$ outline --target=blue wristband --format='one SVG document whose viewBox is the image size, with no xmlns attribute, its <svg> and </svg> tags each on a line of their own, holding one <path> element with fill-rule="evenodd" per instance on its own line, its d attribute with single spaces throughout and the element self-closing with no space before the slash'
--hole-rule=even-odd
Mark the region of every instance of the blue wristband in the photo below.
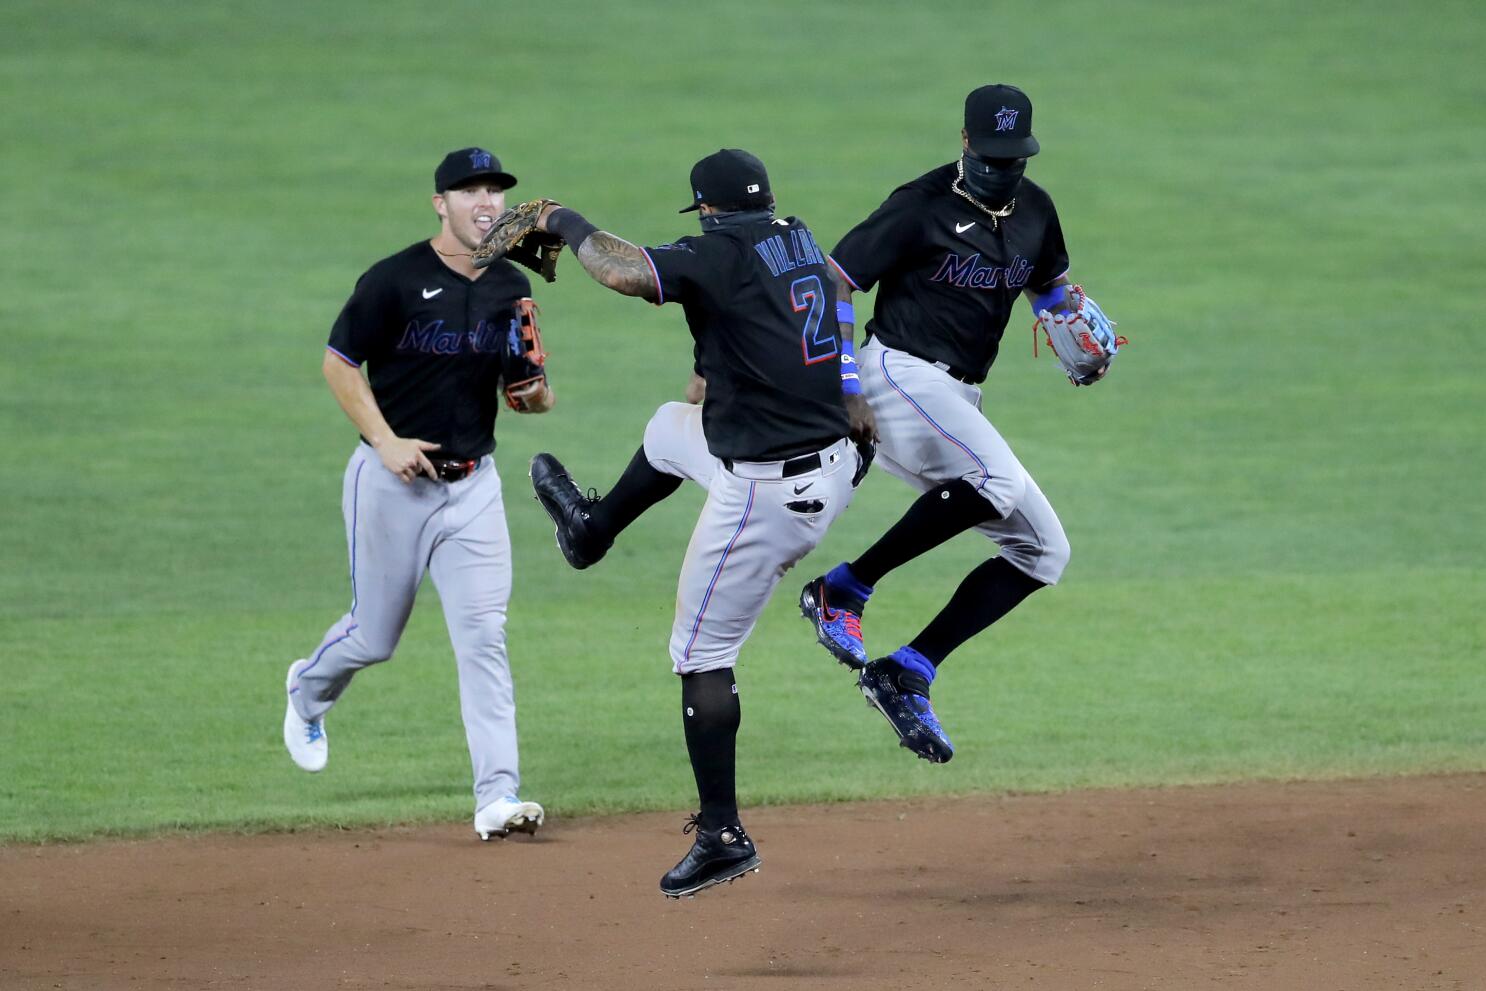
<svg viewBox="0 0 1486 991">
<path fill-rule="evenodd" d="M 1045 310 L 1051 311 L 1053 306 L 1067 302 L 1068 285 L 1060 284 L 1036 296 L 1032 303 L 1034 314 L 1039 314 Z"/>
<path fill-rule="evenodd" d="M 844 395 L 860 395 L 862 391 L 854 353 L 854 342 L 849 339 L 842 339 L 840 349 L 840 357 L 842 389 Z M 838 303 L 838 308 L 842 305 L 850 305 Z"/>
<path fill-rule="evenodd" d="M 854 306 L 850 302 L 842 301 L 836 301 L 836 318 L 838 323 L 855 324 Z"/>
</svg>

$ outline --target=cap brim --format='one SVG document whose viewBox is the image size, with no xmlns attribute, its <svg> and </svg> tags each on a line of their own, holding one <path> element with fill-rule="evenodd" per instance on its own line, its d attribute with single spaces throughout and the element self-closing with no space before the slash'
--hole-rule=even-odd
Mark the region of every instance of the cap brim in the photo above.
<svg viewBox="0 0 1486 991">
<path fill-rule="evenodd" d="M 502 172 L 482 172 L 462 178 L 457 182 L 445 187 L 445 191 L 462 187 L 477 181 L 492 178 L 499 182 L 504 191 L 513 188 L 517 183 L 516 177 L 508 173 Z"/>
<path fill-rule="evenodd" d="M 678 213 L 685 213 L 698 211 L 700 207 L 700 203 L 695 203 L 678 211 Z"/>
<path fill-rule="evenodd" d="M 972 138 L 969 142 L 970 150 L 980 158 L 1028 158 L 1036 155 L 1040 150 L 1040 144 L 1034 136 L 1029 135 L 1022 138 L 1008 137 L 1002 138 L 990 137 Z"/>
</svg>

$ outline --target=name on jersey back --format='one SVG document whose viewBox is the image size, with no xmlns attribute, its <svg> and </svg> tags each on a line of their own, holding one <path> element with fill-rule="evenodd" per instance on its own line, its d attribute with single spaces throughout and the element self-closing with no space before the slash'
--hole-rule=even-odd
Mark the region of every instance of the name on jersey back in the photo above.
<svg viewBox="0 0 1486 991">
<path fill-rule="evenodd" d="M 778 277 L 784 274 L 809 265 L 825 265 L 825 259 L 808 228 L 792 227 L 788 232 L 788 240 L 781 234 L 775 234 L 756 242 L 755 249 L 764 261 L 773 276 Z"/>
</svg>

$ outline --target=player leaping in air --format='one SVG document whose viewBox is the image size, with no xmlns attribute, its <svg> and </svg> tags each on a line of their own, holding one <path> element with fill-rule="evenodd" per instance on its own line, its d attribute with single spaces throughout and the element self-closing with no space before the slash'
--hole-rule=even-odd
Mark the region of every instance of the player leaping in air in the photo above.
<svg viewBox="0 0 1486 991">
<path fill-rule="evenodd" d="M 784 572 L 813 549 L 850 500 L 865 459 L 846 438 L 872 434 L 870 410 L 854 395 L 851 416 L 842 392 L 858 384 L 851 364 L 844 364 L 835 321 L 830 319 L 828 266 L 808 227 L 799 218 L 776 218 L 767 173 L 758 158 L 740 150 L 722 150 L 699 161 L 691 172 L 692 203 L 681 212 L 698 211 L 703 233 L 655 248 L 641 248 L 596 228 L 572 209 L 548 206 L 540 212 L 539 228 L 562 237 L 594 280 L 622 294 L 683 306 L 694 341 L 696 367 L 707 383 L 703 405 L 668 402 L 648 421 L 643 443 L 611 491 L 600 500 L 585 499 L 562 464 L 549 453 L 533 458 L 531 479 L 538 498 L 555 523 L 559 547 L 571 566 L 582 569 L 600 560 L 623 529 L 690 478 L 708 491 L 682 566 L 670 643 L 673 670 L 681 677 L 683 725 L 701 807 L 685 830 L 696 834 L 691 851 L 660 880 L 662 893 L 677 898 L 743 875 L 759 866 L 757 850 L 741 825 L 735 790 L 735 742 L 741 712 L 733 670 L 741 648 Z"/>
<path fill-rule="evenodd" d="M 903 517 L 864 553 L 806 584 L 799 602 L 823 646 L 859 674 L 860 691 L 885 715 L 905 747 L 933 762 L 948 762 L 954 750 L 928 699 L 937 669 L 952 651 L 1005 615 L 1037 589 L 1057 582 L 1069 559 L 1069 544 L 1052 505 L 981 410 L 983 383 L 1019 296 L 1028 296 L 1071 380 L 1083 386 L 1102 378 L 1118 345 L 1108 320 L 1068 279 L 1068 257 L 1051 196 L 1023 175 L 1027 159 L 1040 149 L 1031 132 L 1032 106 L 1024 92 L 1012 86 L 991 85 L 967 96 L 961 157 L 896 189 L 874 213 L 847 234 L 830 255 L 842 338 L 853 337 L 852 293 L 879 287 L 860 358 L 860 378 L 881 435 L 878 456 L 886 469 L 922 492 Z M 861 616 L 874 587 L 893 570 L 970 528 L 998 543 L 1001 553 L 971 571 L 939 614 L 909 643 L 871 662 L 862 640 Z"/>
</svg>

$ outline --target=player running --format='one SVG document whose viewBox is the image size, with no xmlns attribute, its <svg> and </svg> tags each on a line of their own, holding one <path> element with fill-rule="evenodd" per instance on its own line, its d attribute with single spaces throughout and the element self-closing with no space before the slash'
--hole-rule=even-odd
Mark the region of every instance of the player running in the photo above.
<svg viewBox="0 0 1486 991">
<path fill-rule="evenodd" d="M 640 248 L 595 227 L 570 208 L 547 208 L 539 226 L 564 238 L 594 280 L 622 294 L 682 305 L 695 343 L 696 368 L 707 383 L 702 406 L 667 402 L 649 420 L 642 445 L 612 490 L 600 500 L 585 499 L 559 460 L 546 453 L 533 458 L 531 478 L 539 500 L 554 520 L 559 546 L 572 567 L 585 568 L 602 558 L 617 534 L 690 478 L 708 491 L 682 566 L 670 646 L 673 669 L 681 677 L 683 725 L 701 808 L 685 827 L 696 835 L 689 853 L 660 880 L 665 896 L 687 895 L 758 869 L 759 855 L 740 822 L 735 789 L 736 738 L 741 712 L 733 670 L 742 646 L 784 572 L 813 549 L 849 502 L 865 460 L 847 440 L 850 424 L 842 386 L 857 383 L 827 311 L 829 277 L 825 259 L 808 227 L 796 217 L 778 219 L 763 162 L 741 150 L 722 150 L 699 161 L 690 173 L 694 202 L 681 212 L 699 211 L 703 233 L 656 248 Z M 870 413 L 857 396 L 857 434 L 870 433 Z"/>
<path fill-rule="evenodd" d="M 515 411 L 538 415 L 554 403 L 538 348 L 530 281 L 508 261 L 482 271 L 473 265 L 470 255 L 504 209 L 505 191 L 517 182 L 486 149 L 468 148 L 449 153 L 436 169 L 433 202 L 441 231 L 373 265 L 360 279 L 331 331 L 322 366 L 327 385 L 361 436 L 344 473 L 343 508 L 351 568 L 352 607 L 327 631 L 314 652 L 290 665 L 286 681 L 285 744 L 294 762 L 305 771 L 322 771 L 329 757 L 324 718 L 360 670 L 390 659 L 401 638 L 425 571 L 437 586 L 457 664 L 461 710 L 474 774 L 475 830 L 483 841 L 515 830 L 533 833 L 545 819 L 541 805 L 520 799 L 514 694 L 506 646 L 505 622 L 512 580 L 512 562 L 500 481 L 492 455 L 494 425 L 502 391 Z"/>
<path fill-rule="evenodd" d="M 1035 591 L 1058 581 L 1069 559 L 1069 544 L 1055 511 L 998 431 L 981 414 L 981 389 L 1018 296 L 1025 295 L 1054 336 L 1087 330 L 1104 355 L 1058 353 L 1075 384 L 1090 384 L 1102 376 L 1117 346 L 1108 321 L 1069 281 L 1065 241 L 1051 197 L 1023 175 L 1027 159 L 1040 149 L 1031 132 L 1032 106 L 1025 93 L 1013 86 L 991 84 L 972 91 L 966 99 L 961 158 L 897 188 L 874 213 L 845 236 L 830 255 L 842 338 L 853 337 L 852 293 L 880 286 L 860 357 L 861 382 L 880 431 L 879 458 L 888 471 L 923 492 L 896 524 L 860 556 L 805 584 L 799 603 L 824 647 L 859 674 L 860 691 L 885 715 L 905 747 L 931 762 L 948 762 L 954 751 L 928 700 L 937 669 L 953 650 L 994 623 Z M 876 585 L 894 569 L 970 528 L 997 542 L 1001 553 L 971 571 L 939 614 L 909 643 L 871 662 L 862 641 L 861 615 Z"/>
</svg>

